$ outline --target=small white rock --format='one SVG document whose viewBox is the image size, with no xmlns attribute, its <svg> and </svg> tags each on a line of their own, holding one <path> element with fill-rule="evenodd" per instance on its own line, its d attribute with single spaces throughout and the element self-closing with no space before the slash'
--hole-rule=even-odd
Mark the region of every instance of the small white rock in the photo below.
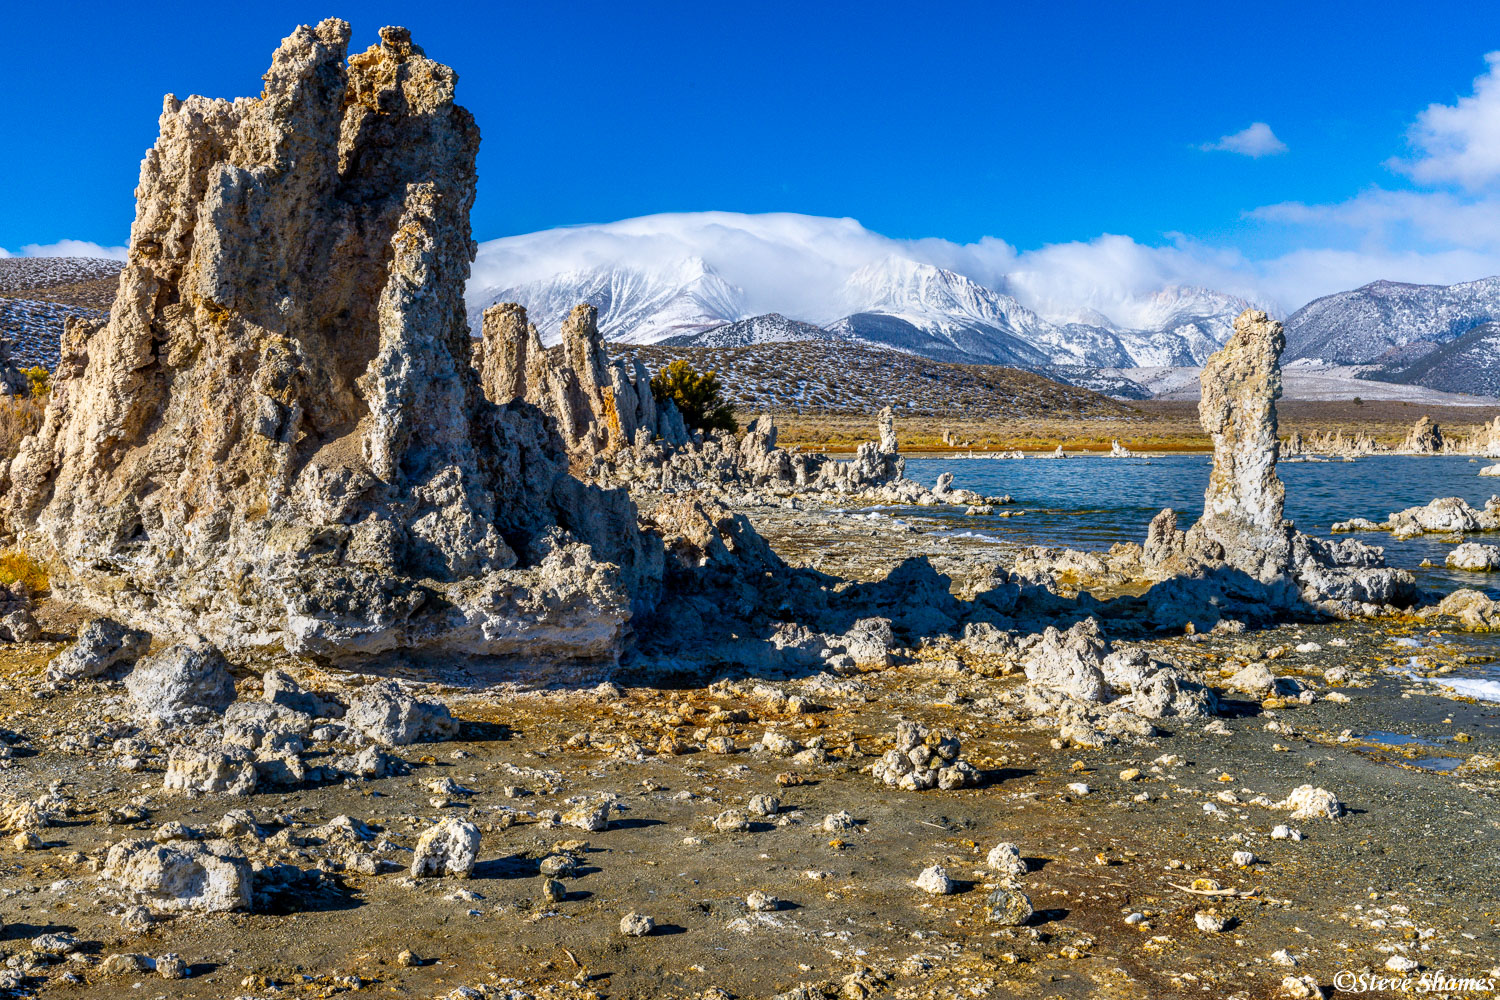
<svg viewBox="0 0 1500 1000">
<path fill-rule="evenodd" d="M 937 895 L 944 895 L 953 894 L 956 890 L 956 885 L 941 865 L 934 865 L 922 871 L 915 883 L 916 887 L 930 894 Z"/>
<path fill-rule="evenodd" d="M 1223 931 L 1226 923 L 1225 919 L 1217 914 L 1201 911 L 1196 913 L 1194 918 L 1197 929 L 1205 933 L 1219 933 Z"/>
<path fill-rule="evenodd" d="M 1021 856 L 1017 845 L 1010 843 L 1000 843 L 990 851 L 987 857 L 988 866 L 1004 875 L 1011 876 L 1019 876 L 1025 874 L 1028 869 L 1027 863 Z"/>
<path fill-rule="evenodd" d="M 633 912 L 623 916 L 619 924 L 620 933 L 625 936 L 638 937 L 649 935 L 656 927 L 652 917 Z"/>
<path fill-rule="evenodd" d="M 777 910 L 780 905 L 780 900 L 774 896 L 757 890 L 749 893 L 746 899 L 746 907 L 753 912 L 769 912 Z"/>
</svg>

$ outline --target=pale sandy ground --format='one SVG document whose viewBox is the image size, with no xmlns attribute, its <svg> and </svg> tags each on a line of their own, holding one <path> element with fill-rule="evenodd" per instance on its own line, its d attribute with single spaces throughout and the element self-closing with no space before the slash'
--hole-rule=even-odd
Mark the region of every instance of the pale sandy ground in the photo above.
<svg viewBox="0 0 1500 1000">
<path fill-rule="evenodd" d="M 1333 366 L 1298 361 L 1283 367 L 1283 398 L 1290 400 L 1321 401 L 1349 400 L 1357 397 L 1369 401 L 1399 401 L 1437 405 L 1493 406 L 1497 401 L 1492 397 L 1444 392 L 1418 387 L 1357 378 L 1362 366 Z M 1157 399 L 1174 400 L 1197 400 L 1200 394 L 1199 380 L 1201 367 L 1154 367 L 1127 369 L 1107 369 L 1111 373 L 1132 379 L 1152 391 Z"/>
</svg>

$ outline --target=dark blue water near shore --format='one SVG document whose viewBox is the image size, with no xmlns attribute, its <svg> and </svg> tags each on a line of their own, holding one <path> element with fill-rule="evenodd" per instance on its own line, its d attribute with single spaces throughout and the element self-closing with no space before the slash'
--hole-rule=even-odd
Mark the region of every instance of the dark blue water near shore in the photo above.
<svg viewBox="0 0 1500 1000">
<path fill-rule="evenodd" d="M 1043 544 L 1102 551 L 1118 541 L 1143 541 L 1149 520 L 1164 507 L 1174 507 L 1184 528 L 1199 516 L 1212 461 L 1203 453 L 1151 458 L 1093 458 L 1001 460 L 975 459 L 908 459 L 906 474 L 929 486 L 944 472 L 952 472 L 955 485 L 989 495 L 1012 495 L 1011 510 L 1026 510 L 1024 517 L 964 516 L 959 512 L 924 509 L 920 514 L 952 521 L 954 528 L 1020 545 Z M 1277 470 L 1286 487 L 1286 514 L 1302 531 L 1327 536 L 1332 522 L 1361 516 L 1379 522 L 1392 512 L 1448 496 L 1460 496 L 1477 508 L 1500 489 L 1500 480 L 1476 475 L 1485 463 L 1465 457 L 1374 456 L 1351 461 L 1282 462 Z M 1383 532 L 1357 534 L 1363 541 L 1385 547 L 1388 564 L 1413 570 L 1424 589 L 1446 591 L 1467 585 L 1500 596 L 1500 574 L 1456 573 L 1441 567 L 1457 536 L 1426 536 L 1402 542 Z M 1467 539 L 1500 544 L 1500 532 Z M 1436 564 L 1435 568 L 1420 567 L 1424 558 Z"/>
</svg>

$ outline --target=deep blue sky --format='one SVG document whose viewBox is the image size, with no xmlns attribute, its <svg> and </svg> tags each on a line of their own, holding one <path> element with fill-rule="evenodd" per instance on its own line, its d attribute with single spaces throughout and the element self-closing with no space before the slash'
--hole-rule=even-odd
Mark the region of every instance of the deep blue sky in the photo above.
<svg viewBox="0 0 1500 1000">
<path fill-rule="evenodd" d="M 353 22 L 355 48 L 370 45 L 382 23 L 405 23 L 431 56 L 458 68 L 460 100 L 475 113 L 484 134 L 474 232 L 482 239 L 569 224 L 699 208 L 851 216 L 892 237 L 1003 238 L 1023 249 L 1112 232 L 1155 243 L 1174 231 L 1260 253 L 1283 253 L 1288 235 L 1244 223 L 1243 211 L 1279 201 L 1335 202 L 1374 186 L 1410 186 L 1382 163 L 1404 149 L 1403 132 L 1423 106 L 1470 93 L 1486 51 L 1500 47 L 1500 19 L 1491 5 L 1315 4 L 1020 4 L 804 3 L 781 4 L 502 3 L 468 8 L 451 4 L 31 4 L 10 6 L 0 165 L 0 248 L 74 238 L 115 245 L 126 241 L 139 160 L 154 139 L 162 94 L 254 95 L 277 41 L 296 24 L 335 14 Z M 1256 159 L 1197 148 L 1254 121 L 1268 121 L 1290 152 Z"/>
</svg>

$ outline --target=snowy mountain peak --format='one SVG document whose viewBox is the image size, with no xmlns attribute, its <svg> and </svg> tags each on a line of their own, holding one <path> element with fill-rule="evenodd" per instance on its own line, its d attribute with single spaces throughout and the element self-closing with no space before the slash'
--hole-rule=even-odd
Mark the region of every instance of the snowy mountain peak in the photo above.
<svg viewBox="0 0 1500 1000">
<path fill-rule="evenodd" d="M 545 279 L 511 287 L 486 289 L 477 295 L 470 289 L 470 326 L 477 331 L 482 310 L 498 302 L 517 302 L 524 306 L 546 344 L 558 341 L 562 324 L 574 306 L 584 302 L 595 306 L 599 314 L 599 326 L 606 339 L 648 344 L 676 335 L 709 329 L 744 317 L 743 291 L 729 282 L 700 257 L 686 257 L 652 268 L 608 265 L 562 272 Z"/>
<path fill-rule="evenodd" d="M 1200 364 L 1227 336 L 1244 301 L 1185 284 L 1164 286 L 1155 293 L 1115 289 L 1058 305 L 1064 315 L 1043 317 L 1028 305 L 1035 296 L 1035 274 L 1017 286 L 1026 297 L 1011 294 L 1012 278 L 988 268 L 983 282 L 966 269 L 983 258 L 974 248 L 955 247 L 935 263 L 920 243 L 890 240 L 868 232 L 852 220 L 702 213 L 561 229 L 492 241 L 481 246 L 468 292 L 472 325 L 477 328 L 481 309 L 500 300 L 524 304 L 547 342 L 554 342 L 570 309 L 581 301 L 598 307 L 601 330 L 609 339 L 637 343 L 682 342 L 742 321 L 754 321 L 714 335 L 750 343 L 825 336 L 874 343 L 939 359 L 1045 368 L 1050 365 L 1101 366 Z M 1087 293 L 1087 281 L 1071 282 Z"/>
<path fill-rule="evenodd" d="M 1286 321 L 1288 358 L 1311 358 L 1340 364 L 1365 364 L 1381 359 L 1394 350 L 1423 345 L 1430 347 L 1449 344 L 1483 323 L 1500 319 L 1500 276 L 1447 286 L 1423 285 L 1380 280 L 1352 290 L 1317 299 L 1297 311 Z"/>
</svg>

